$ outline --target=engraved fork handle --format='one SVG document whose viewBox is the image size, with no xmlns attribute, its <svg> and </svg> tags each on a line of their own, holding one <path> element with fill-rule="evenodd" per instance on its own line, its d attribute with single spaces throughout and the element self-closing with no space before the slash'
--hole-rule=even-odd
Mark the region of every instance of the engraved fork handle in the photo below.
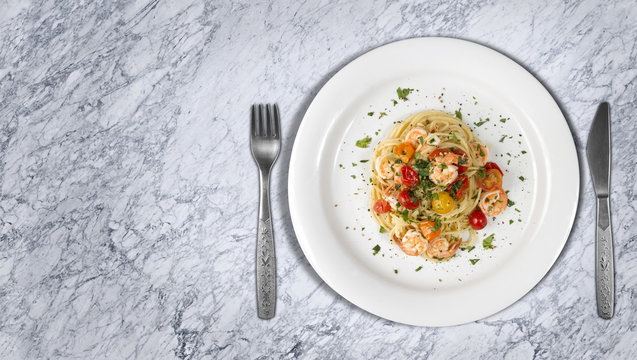
<svg viewBox="0 0 637 360">
<path fill-rule="evenodd" d="M 270 188 L 269 184 L 270 176 L 270 172 L 268 168 L 267 170 L 260 170 L 260 191 L 259 220 L 257 230 L 256 272 L 257 301 L 258 315 L 260 319 L 270 319 L 274 317 L 276 306 L 276 264 L 273 232 L 272 228 L 270 204 Z"/>
<path fill-rule="evenodd" d="M 610 218 L 610 210 L 609 197 L 597 197 L 597 217 L 595 254 L 596 258 L 596 294 L 598 315 L 605 319 L 611 319 L 614 313 L 614 272 L 613 249 L 612 232 Z"/>
</svg>

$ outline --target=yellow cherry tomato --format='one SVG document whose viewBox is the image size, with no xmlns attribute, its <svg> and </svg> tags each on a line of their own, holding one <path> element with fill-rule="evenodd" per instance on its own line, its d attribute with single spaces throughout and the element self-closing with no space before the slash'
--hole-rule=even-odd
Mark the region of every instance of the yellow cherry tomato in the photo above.
<svg viewBox="0 0 637 360">
<path fill-rule="evenodd" d="M 450 212 L 454 208 L 455 203 L 453 199 L 448 192 L 442 191 L 434 194 L 431 203 L 432 207 L 434 211 L 440 214 L 445 214 Z"/>
</svg>

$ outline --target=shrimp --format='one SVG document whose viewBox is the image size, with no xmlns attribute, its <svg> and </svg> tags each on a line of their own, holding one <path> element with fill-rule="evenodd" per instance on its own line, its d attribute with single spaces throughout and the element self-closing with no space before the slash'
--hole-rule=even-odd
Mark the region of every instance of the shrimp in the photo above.
<svg viewBox="0 0 637 360">
<path fill-rule="evenodd" d="M 457 166 L 440 161 L 436 159 L 432 164 L 430 171 L 429 177 L 431 181 L 439 185 L 443 186 L 447 186 L 452 183 L 457 179 L 458 175 L 458 170 Z"/>
<path fill-rule="evenodd" d="M 481 166 L 484 166 L 487 162 L 489 153 L 489 149 L 486 146 L 476 142 L 472 142 L 471 144 L 472 148 L 474 148 L 476 156 L 480 161 L 481 162 Z"/>
<path fill-rule="evenodd" d="M 394 237 L 398 245 L 405 254 L 411 256 L 416 256 L 420 255 L 427 250 L 429 243 L 421 233 L 417 230 L 411 229 L 403 236 L 402 240 L 398 240 L 398 238 Z"/>
<path fill-rule="evenodd" d="M 451 257 L 455 254 L 458 249 L 461 242 L 460 239 L 455 239 L 450 242 L 444 237 L 440 236 L 435 239 L 429 243 L 429 247 L 426 249 L 426 253 L 428 256 L 437 260 L 445 260 Z"/>
<path fill-rule="evenodd" d="M 407 134 L 404 141 L 408 142 L 414 146 L 414 148 L 418 149 L 420 147 L 424 144 L 425 144 L 425 139 L 427 138 L 428 134 L 427 130 L 421 127 L 413 127 Z"/>
<path fill-rule="evenodd" d="M 392 165 L 394 165 L 394 156 L 391 154 L 384 154 L 375 159 L 375 169 L 377 173 L 381 178 L 386 179 L 391 179 L 394 175 L 396 168 L 392 169 Z"/>
<path fill-rule="evenodd" d="M 488 216 L 495 216 L 503 212 L 506 208 L 508 204 L 508 197 L 504 190 L 500 188 L 487 192 L 483 193 L 479 202 L 479 206 L 483 213 Z"/>
<path fill-rule="evenodd" d="M 401 191 L 402 191 L 401 186 L 402 188 L 402 182 L 400 177 L 396 177 L 392 183 L 385 188 L 382 192 L 382 197 L 391 205 L 392 209 L 396 209 L 398 201 L 398 197 Z"/>
</svg>

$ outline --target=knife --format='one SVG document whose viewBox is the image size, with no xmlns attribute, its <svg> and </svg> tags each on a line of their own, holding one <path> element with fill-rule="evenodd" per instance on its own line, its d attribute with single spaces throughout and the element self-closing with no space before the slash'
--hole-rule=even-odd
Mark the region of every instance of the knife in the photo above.
<svg viewBox="0 0 637 360">
<path fill-rule="evenodd" d="M 595 248 L 596 267 L 595 265 L 597 311 L 600 318 L 611 319 L 614 313 L 614 273 L 613 246 L 610 213 L 610 207 L 609 194 L 611 154 L 610 127 L 610 110 L 608 102 L 604 102 L 599 105 L 589 134 L 586 152 L 597 201 L 596 239 Z"/>
</svg>

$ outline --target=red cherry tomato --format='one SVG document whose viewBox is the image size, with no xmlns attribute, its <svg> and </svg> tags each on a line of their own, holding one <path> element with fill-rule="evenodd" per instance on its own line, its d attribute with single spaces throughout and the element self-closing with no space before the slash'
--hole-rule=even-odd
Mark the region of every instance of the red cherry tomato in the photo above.
<svg viewBox="0 0 637 360">
<path fill-rule="evenodd" d="M 492 169 L 497 169 L 503 177 L 503 173 L 499 166 L 496 163 L 492 162 L 487 162 L 485 165 L 485 167 L 487 170 Z"/>
<path fill-rule="evenodd" d="M 468 167 L 460 164 L 461 161 L 464 164 L 468 164 L 469 160 L 469 159 L 465 152 L 459 149 L 455 149 L 454 151 L 453 149 L 453 153 L 459 155 L 461 159 L 463 157 L 464 161 L 459 159 L 459 164 L 457 165 L 458 169 L 458 174 L 462 174 L 466 171 Z"/>
<path fill-rule="evenodd" d="M 414 187 L 418 185 L 419 181 L 418 173 L 409 166 L 405 165 L 406 166 L 402 166 L 400 171 L 402 179 L 402 183 L 408 186 L 409 187 Z"/>
<path fill-rule="evenodd" d="M 464 195 L 465 191 L 467 190 L 469 186 L 469 182 L 467 176 L 463 175 L 458 177 L 459 178 L 447 187 L 447 191 L 456 199 L 461 199 Z M 461 183 L 461 185 L 457 185 L 457 183 Z M 454 187 L 457 190 L 453 191 Z"/>
<path fill-rule="evenodd" d="M 389 212 L 391 210 L 391 206 L 390 205 L 387 201 L 383 199 L 378 199 L 380 200 L 377 200 L 373 207 L 374 210 L 378 215 Z"/>
<path fill-rule="evenodd" d="M 401 204 L 401 205 L 407 209 L 412 210 L 418 207 L 419 203 L 419 200 L 413 195 L 412 191 L 408 190 L 404 190 L 398 195 L 398 200 Z"/>
<path fill-rule="evenodd" d="M 475 209 L 470 215 L 469 218 L 469 222 L 472 227 L 476 230 L 480 230 L 484 228 L 487 224 L 487 219 L 484 213 L 479 209 Z"/>
<path fill-rule="evenodd" d="M 490 169 L 486 170 L 485 175 L 483 178 L 478 177 L 477 180 L 478 186 L 485 191 L 490 191 L 494 189 L 502 187 L 502 175 L 500 171 L 495 168 Z"/>
<path fill-rule="evenodd" d="M 428 156 L 428 157 L 430 160 L 435 158 L 436 156 L 445 154 L 450 151 L 446 149 L 441 149 L 440 148 L 433 150 Z"/>
</svg>

